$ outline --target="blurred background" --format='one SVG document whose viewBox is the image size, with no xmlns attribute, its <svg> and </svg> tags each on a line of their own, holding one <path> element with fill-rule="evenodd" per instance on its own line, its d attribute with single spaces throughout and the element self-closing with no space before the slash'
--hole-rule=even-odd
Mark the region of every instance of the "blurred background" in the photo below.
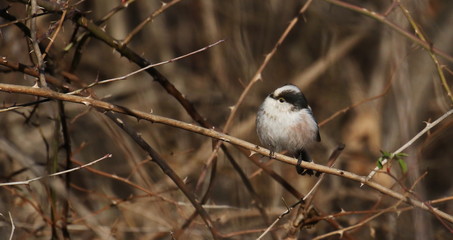
<svg viewBox="0 0 453 240">
<path fill-rule="evenodd" d="M 380 21 L 323 0 L 313 2 L 280 46 L 262 73 L 262 79 L 253 86 L 240 107 L 228 134 L 259 145 L 255 130 L 255 113 L 267 94 L 284 84 L 291 83 L 300 87 L 305 94 L 319 123 L 322 141 L 310 147 L 310 152 L 317 163 L 326 164 L 328 157 L 339 143 L 347 145 L 335 167 L 366 176 L 375 166 L 381 150 L 392 152 L 402 146 L 426 126 L 449 110 L 452 106 L 428 51 Z M 204 47 L 219 40 L 223 42 L 202 52 L 157 68 L 190 101 L 207 121 L 221 130 L 238 98 L 291 21 L 295 18 L 305 1 L 283 1 L 273 0 L 247 1 L 181 0 L 167 8 L 133 37 L 127 46 L 144 58 L 154 63 L 168 60 Z M 101 113 L 82 105 L 64 103 L 73 161 L 87 163 L 110 153 L 114 156 L 91 167 L 104 173 L 80 170 L 71 174 L 68 228 L 72 239 L 99 239 L 99 227 L 114 239 L 171 239 L 171 232 L 177 232 L 193 212 L 192 206 L 174 184 L 129 137 Z M 0 113 L 0 182 L 13 182 L 35 177 L 35 169 L 44 169 L 50 159 L 58 159 L 60 169 L 64 169 L 65 159 L 57 102 L 52 101 Z M 105 43 L 89 36 L 82 45 L 70 45 L 72 39 L 80 38 L 88 32 L 74 22 L 75 11 L 94 21 L 99 20 L 121 5 L 121 0 L 67 1 L 71 7 L 46 59 L 46 73 L 65 82 L 69 73 L 81 81 L 77 85 L 125 75 L 140 68 Z M 453 196 L 451 171 L 453 167 L 453 118 L 448 117 L 405 150 L 408 170 L 404 176 L 396 163 L 391 166 L 391 172 L 408 188 L 427 173 L 414 188 L 414 198 L 424 201 Z M 220 150 L 215 179 L 206 208 L 214 221 L 216 228 L 231 239 L 255 239 L 269 226 L 253 205 L 253 200 L 240 177 Z M 0 187 L 1 236 L 8 236 L 11 230 L 8 212 L 12 214 L 16 228 L 13 239 L 48 239 L 52 236 L 63 238 L 62 233 L 52 233 L 51 224 L 55 216 L 59 228 L 65 221 L 60 219 L 63 204 L 52 196 L 46 180 L 23 186 Z M 175 128 L 134 119 L 124 116 L 123 120 L 133 126 L 162 156 L 193 191 L 203 167 L 212 152 L 212 139 Z M 142 72 L 124 80 L 93 87 L 93 94 L 106 101 L 146 112 L 196 124 L 178 102 L 147 74 Z M 352 212 L 386 208 L 395 204 L 395 200 L 352 181 L 327 175 L 313 201 L 321 216 L 345 211 L 349 213 L 335 219 L 343 228 L 355 224 L 374 213 L 356 214 Z M 426 211 L 410 210 L 385 213 L 348 234 L 347 239 L 451 239 L 451 232 L 434 216 Z M 401 1 L 420 28 L 429 43 L 451 58 L 438 57 L 448 84 L 452 88 L 453 22 L 453 2 L 448 0 Z M 298 200 L 233 146 L 226 145 L 250 180 L 266 210 L 271 222 L 286 210 L 285 203 L 292 204 Z M 128 3 L 100 26 L 116 40 L 124 40 L 134 28 L 162 7 L 162 1 L 136 0 Z M 35 67 L 28 39 L 3 13 L 0 19 L 0 56 L 9 61 Z M 410 34 L 416 34 L 397 4 L 390 1 L 351 1 L 351 5 L 378 13 Z M 297 175 L 294 166 L 273 162 L 268 164 L 298 191 L 306 195 L 318 178 Z M 51 13 L 37 17 L 37 38 L 42 46 L 47 46 L 62 14 Z M 4 83 L 33 86 L 35 78 L 4 65 L 0 66 L 0 81 Z M 0 1 L 0 7 L 26 25 L 30 10 L 20 1 Z M 324 219 L 309 227 L 301 227 L 296 239 L 309 239 L 336 229 Z M 182 234 L 179 239 L 211 239 L 211 235 L 199 217 Z M 0 92 L 3 107 L 35 101 L 36 97 Z M 293 210 L 277 224 L 273 238 L 284 238 L 297 211 Z M 400 192 L 405 192 L 388 174 L 380 173 L 373 180 Z M 434 206 L 453 215 L 452 200 L 439 203 Z M 145 188 L 155 195 L 147 193 L 110 176 L 119 176 Z M 351 106 L 347 110 L 330 119 L 335 113 Z M 17 158 L 30 160 L 28 166 Z M 337 234 L 329 239 L 340 239 Z M 273 239 L 269 233 L 264 239 Z M 51 0 L 43 2 L 64 2 Z"/>
</svg>

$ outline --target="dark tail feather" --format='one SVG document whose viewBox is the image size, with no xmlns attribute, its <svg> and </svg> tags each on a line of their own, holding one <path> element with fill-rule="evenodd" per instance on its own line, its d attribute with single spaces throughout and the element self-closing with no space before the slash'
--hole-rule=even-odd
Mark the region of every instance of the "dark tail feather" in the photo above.
<svg viewBox="0 0 453 240">
<path fill-rule="evenodd" d="M 296 170 L 298 174 L 303 175 L 307 174 L 311 176 L 314 174 L 313 170 L 309 169 L 305 169 L 300 166 L 300 163 L 303 161 L 312 162 L 312 161 L 308 153 L 308 152 L 303 149 L 301 149 L 301 150 L 297 152 L 297 157 L 298 161 L 296 166 Z"/>
</svg>

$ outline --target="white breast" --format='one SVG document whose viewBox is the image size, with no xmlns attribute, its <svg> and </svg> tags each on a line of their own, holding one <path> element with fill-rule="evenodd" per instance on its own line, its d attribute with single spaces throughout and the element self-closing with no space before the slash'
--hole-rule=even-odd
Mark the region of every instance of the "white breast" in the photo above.
<svg viewBox="0 0 453 240">
<path fill-rule="evenodd" d="M 309 144 L 316 140 L 318 132 L 317 124 L 311 114 L 309 109 L 302 109 L 294 112 L 290 104 L 283 104 L 278 102 L 274 99 L 268 97 L 261 106 L 259 110 L 256 123 L 258 136 L 262 144 L 274 151 L 279 152 L 285 150 L 287 150 L 289 154 L 293 154 L 297 151 L 304 148 Z"/>
</svg>

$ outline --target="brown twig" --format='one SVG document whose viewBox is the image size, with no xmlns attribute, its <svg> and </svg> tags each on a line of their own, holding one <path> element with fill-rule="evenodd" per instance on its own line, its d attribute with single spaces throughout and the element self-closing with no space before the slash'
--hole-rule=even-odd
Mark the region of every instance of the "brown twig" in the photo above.
<svg viewBox="0 0 453 240">
<path fill-rule="evenodd" d="M 104 113 L 116 124 L 130 136 L 139 146 L 149 154 L 152 159 L 162 170 L 178 187 L 192 204 L 205 223 L 212 235 L 213 239 L 218 239 L 218 234 L 216 230 L 210 217 L 206 211 L 197 200 L 195 196 L 192 191 L 190 191 L 183 181 L 161 156 L 134 130 L 127 125 L 116 115 L 112 112 L 109 111 Z"/>
<path fill-rule="evenodd" d="M 393 76 L 388 82 L 383 91 L 375 96 L 364 99 L 353 104 L 337 111 L 329 117 L 320 122 L 319 125 L 321 127 L 328 123 L 340 115 L 345 113 L 352 109 L 357 107 L 365 103 L 376 100 L 381 98 L 387 94 L 391 88 L 393 79 Z"/>
<path fill-rule="evenodd" d="M 357 12 L 363 15 L 371 18 L 386 25 L 397 32 L 404 36 L 418 45 L 426 49 L 427 50 L 432 51 L 436 54 L 453 63 L 453 57 L 442 51 L 436 48 L 431 44 L 427 42 L 423 41 L 416 36 L 409 32 L 387 19 L 386 15 L 380 14 L 366 8 L 360 7 L 350 3 L 344 1 L 336 0 L 324 0 L 324 1 L 343 8 L 348 9 L 352 11 Z"/>
<path fill-rule="evenodd" d="M 440 80 L 443 87 L 450 99 L 451 105 L 453 104 L 453 95 L 448 84 L 442 69 L 442 67 L 435 53 L 432 48 L 432 43 L 431 45 L 430 43 L 431 47 L 426 49 L 434 63 Z M 419 39 L 425 43 L 429 43 L 428 39 L 427 38 L 423 33 L 419 26 L 418 25 L 412 17 L 409 11 L 404 7 L 400 1 L 401 0 L 397 0 L 398 5 L 401 10 L 411 25 Z"/>
<path fill-rule="evenodd" d="M 65 168 L 66 170 L 71 169 L 72 165 L 71 164 L 72 150 L 71 139 L 66 118 L 65 106 L 64 105 L 65 103 L 61 101 L 58 101 L 59 112 L 59 116 L 63 138 L 63 146 L 65 150 L 65 159 L 66 157 Z M 70 173 L 65 175 L 65 181 L 66 194 L 63 205 L 63 210 L 62 229 L 63 235 L 65 239 L 70 239 L 70 235 L 67 226 L 69 222 L 69 203 L 70 193 L 71 177 Z"/>
<path fill-rule="evenodd" d="M 12 20 L 13 19 L 7 19 L 11 21 L 9 22 L 4 24 L 0 24 L 0 28 L 2 28 L 20 23 L 22 23 L 26 21 L 31 19 L 32 18 L 48 15 L 50 13 L 44 12 L 46 13 L 36 13 L 38 14 L 28 16 L 20 19 L 16 19 Z M 1 12 L 6 12 L 6 9 L 0 9 Z"/>
<path fill-rule="evenodd" d="M 122 76 L 118 77 L 101 80 L 94 81 L 93 83 L 89 84 L 83 88 L 73 91 L 69 94 L 78 94 L 83 91 L 98 85 L 114 82 L 124 80 L 132 76 L 145 71 L 151 68 L 175 62 L 188 57 L 207 50 L 208 49 L 217 45 L 224 42 L 224 40 L 220 40 L 216 42 L 208 45 L 204 47 L 186 54 L 173 58 L 172 59 L 149 65 L 134 71 Z"/>
<path fill-rule="evenodd" d="M 231 112 L 225 124 L 223 132 L 227 133 L 236 115 L 237 110 L 242 103 L 245 98 L 248 94 L 252 87 L 257 81 L 262 80 L 262 73 L 283 42 L 299 20 L 302 15 L 308 8 L 312 2 L 312 0 L 308 0 L 300 9 L 297 15 L 291 21 L 278 40 L 271 51 L 266 55 L 262 63 L 254 75 L 249 82 L 247 86 L 243 91 L 237 101 L 235 105 L 231 108 Z"/>
<path fill-rule="evenodd" d="M 35 0 L 38 6 L 39 6 L 47 10 L 48 11 L 55 12 L 59 12 L 61 11 L 62 7 L 61 3 L 56 1 L 42 0 Z M 24 4 L 31 4 L 30 1 L 31 0 L 13 0 L 20 2 Z"/>
<path fill-rule="evenodd" d="M 147 24 L 152 21 L 158 16 L 171 7 L 177 3 L 181 1 L 182 0 L 173 0 L 170 2 L 166 3 L 162 3 L 161 7 L 157 10 L 155 11 L 143 21 L 134 28 L 126 37 L 121 43 L 124 46 L 126 46 L 138 32 L 140 32 L 146 25 Z"/>
<path fill-rule="evenodd" d="M 287 206 L 287 211 L 279 215 L 279 216 L 268 228 L 265 232 L 263 232 L 259 239 L 265 236 L 268 230 L 274 227 L 283 217 L 291 212 L 295 207 L 300 206 L 302 209 L 302 202 L 304 206 L 309 206 L 305 208 L 307 210 L 311 208 L 311 203 L 318 187 L 324 178 L 325 174 L 323 172 L 318 180 L 312 188 L 305 196 L 295 203 L 288 207 Z M 303 223 L 302 221 L 306 219 L 303 215 L 307 214 L 308 211 L 299 211 L 297 215 L 301 216 L 295 216 L 294 220 L 289 228 L 288 233 L 291 237 L 295 236 L 298 230 Z M 345 146 L 344 144 L 340 144 L 332 153 L 328 161 L 327 166 L 332 167 L 339 156 L 343 150 Z M 328 221 L 337 228 L 341 226 L 332 219 L 328 219 Z M 318 209 L 313 209 L 317 212 L 319 212 Z"/>
<path fill-rule="evenodd" d="M 13 238 L 15 229 L 15 225 L 12 217 L 11 212 L 8 212 L 9 218 L 11 225 L 11 231 L 9 236 L 9 240 L 12 240 Z"/>
<path fill-rule="evenodd" d="M 111 158 L 112 156 L 111 154 L 107 154 L 107 155 L 83 165 L 73 168 L 51 174 L 44 176 L 39 176 L 28 180 L 12 182 L 2 183 L 0 183 L 0 187 L 3 186 L 7 186 L 24 185 L 28 185 L 33 182 L 46 178 L 53 177 L 66 174 L 88 167 L 108 158 Z"/>
<path fill-rule="evenodd" d="M 361 214 L 373 214 L 388 210 L 387 212 L 392 212 L 399 213 L 411 210 L 415 209 L 414 208 L 414 206 L 409 206 L 405 207 L 399 208 L 394 208 L 393 211 L 389 210 L 387 209 L 389 208 L 379 209 L 362 210 L 350 211 L 343 211 L 336 213 L 311 217 L 311 218 L 306 220 L 308 224 L 318 222 L 322 220 L 336 218 L 334 219 L 344 216 L 356 215 Z M 450 197 L 446 197 L 429 201 L 428 205 L 429 204 L 434 204 L 441 203 L 453 200 L 453 196 L 448 196 Z"/>
<path fill-rule="evenodd" d="M 241 179 L 253 200 L 253 203 L 262 216 L 265 225 L 269 225 L 270 221 L 265 209 L 264 208 L 261 199 L 254 189 L 253 186 L 249 180 L 247 176 L 241 168 L 240 166 L 229 153 L 230 152 L 225 152 L 227 158 L 233 166 L 236 171 L 239 175 Z M 276 236 L 275 232 L 271 232 L 271 235 L 274 240 L 278 239 L 277 234 Z"/>
<path fill-rule="evenodd" d="M 120 42 L 114 39 L 109 35 L 102 29 L 95 24 L 90 20 L 82 16 L 78 16 L 73 20 L 78 24 L 87 29 L 93 36 L 102 41 L 139 66 L 143 68 L 144 67 L 151 65 L 151 63 L 139 55 L 131 49 L 125 46 L 121 46 Z M 154 80 L 158 82 L 162 87 L 180 103 L 191 117 L 191 118 L 202 126 L 209 128 L 213 126 L 207 122 L 198 112 L 191 102 L 162 74 L 158 70 L 154 68 L 150 68 L 145 71 L 152 76 Z"/>
<path fill-rule="evenodd" d="M 262 63 L 241 94 L 233 107 L 231 107 L 231 111 L 225 124 L 223 128 L 223 133 L 228 133 L 231 126 L 236 115 L 238 109 L 253 86 L 257 81 L 261 80 L 261 75 L 264 70 L 283 42 L 294 27 L 298 21 L 300 16 L 307 10 L 312 1 L 313 0 L 308 0 L 302 7 L 296 16 L 292 20 L 282 34 L 272 49 L 265 57 Z M 212 152 L 205 164 L 199 179 L 196 186 L 201 186 L 204 179 L 203 176 L 205 176 L 213 161 L 216 161 L 217 152 L 221 147 L 223 150 L 222 141 L 215 142 Z"/>
<path fill-rule="evenodd" d="M 0 65 L 7 67 L 15 71 L 21 72 L 34 77 L 38 78 L 40 73 L 36 70 L 26 65 L 16 62 L 10 60 L 5 57 L 0 57 Z M 46 81 L 55 86 L 67 91 L 73 91 L 77 90 L 77 89 L 69 84 L 65 83 L 59 79 L 54 77 L 50 75 L 46 75 L 45 77 Z"/>
<path fill-rule="evenodd" d="M 417 140 L 435 126 L 437 125 L 453 113 L 453 109 L 451 109 L 433 122 L 431 123 L 426 123 L 426 125 L 424 129 L 423 129 L 419 132 L 411 139 L 398 149 L 391 153 L 391 156 L 394 156 L 398 154 L 403 152 L 404 150 L 410 146 Z M 366 181 L 369 181 L 377 172 L 380 168 L 379 167 L 375 167 L 375 169 L 366 177 Z M 387 164 L 389 160 L 390 159 L 383 159 L 381 162 L 383 166 Z M 363 186 L 364 182 L 360 185 Z"/>
<path fill-rule="evenodd" d="M 356 229 L 363 226 L 367 223 L 383 214 L 388 212 L 392 212 L 395 209 L 403 202 L 405 202 L 403 200 L 399 200 L 393 205 L 392 206 L 382 210 L 371 216 L 359 221 L 358 223 L 348 227 L 334 231 L 315 237 L 314 240 L 317 240 L 325 238 L 336 234 L 340 235 L 340 237 L 348 231 Z M 416 185 L 425 175 L 422 175 L 414 182 L 410 189 L 405 192 L 405 196 L 409 195 L 411 191 Z"/>
<path fill-rule="evenodd" d="M 96 20 L 96 24 L 99 24 L 104 23 L 107 21 L 117 13 L 122 10 L 126 9 L 131 3 L 135 2 L 135 0 L 128 0 L 126 1 L 122 1 L 121 4 L 111 10 L 103 17 L 97 21 Z"/>
<path fill-rule="evenodd" d="M 65 8 L 63 11 L 59 21 L 58 20 L 58 25 L 55 31 L 50 39 L 50 41 L 45 50 L 43 54 L 42 55 L 42 59 L 45 59 L 56 38 L 60 31 L 65 20 L 66 16 L 68 10 L 66 9 L 67 7 L 68 2 L 65 3 Z"/>
<path fill-rule="evenodd" d="M 38 86 L 45 88 L 47 87 L 47 84 L 45 78 L 44 71 L 45 73 L 44 59 L 38 44 L 37 36 L 36 19 L 37 18 L 31 18 L 30 25 L 30 33 L 31 37 L 30 39 L 34 54 L 36 58 L 35 58 L 37 63 L 36 63 L 39 74 L 37 84 L 38 82 Z M 31 0 L 31 14 L 34 15 L 37 13 L 38 9 L 37 0 Z"/>
</svg>

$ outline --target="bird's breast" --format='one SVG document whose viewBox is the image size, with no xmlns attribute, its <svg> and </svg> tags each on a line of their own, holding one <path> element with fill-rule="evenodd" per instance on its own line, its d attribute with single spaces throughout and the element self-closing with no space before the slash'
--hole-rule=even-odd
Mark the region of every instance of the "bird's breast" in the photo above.
<svg viewBox="0 0 453 240">
<path fill-rule="evenodd" d="M 258 134 L 261 142 L 266 145 L 270 146 L 275 151 L 287 150 L 290 152 L 296 152 L 315 140 L 318 133 L 318 128 L 315 121 L 309 112 L 305 109 L 298 111 L 281 112 L 277 111 L 267 111 L 262 109 L 257 120 L 257 128 L 259 129 Z"/>
</svg>

